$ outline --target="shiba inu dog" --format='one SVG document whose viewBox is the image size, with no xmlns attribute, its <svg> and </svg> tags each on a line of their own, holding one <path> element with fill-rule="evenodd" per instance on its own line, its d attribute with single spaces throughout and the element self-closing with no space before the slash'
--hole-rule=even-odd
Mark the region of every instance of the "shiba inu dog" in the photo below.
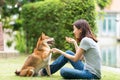
<svg viewBox="0 0 120 80">
<path fill-rule="evenodd" d="M 41 68 L 45 68 L 49 76 L 51 75 L 49 63 L 51 59 L 51 55 L 52 55 L 50 51 L 50 45 L 52 45 L 54 41 L 54 38 L 50 38 L 49 36 L 46 36 L 43 32 L 42 35 L 39 37 L 36 47 L 31 55 L 28 56 L 24 64 L 21 69 L 22 70 L 17 71 L 19 70 L 16 70 L 15 73 L 17 76 L 25 76 L 29 77 L 32 76 L 36 76 Z"/>
</svg>

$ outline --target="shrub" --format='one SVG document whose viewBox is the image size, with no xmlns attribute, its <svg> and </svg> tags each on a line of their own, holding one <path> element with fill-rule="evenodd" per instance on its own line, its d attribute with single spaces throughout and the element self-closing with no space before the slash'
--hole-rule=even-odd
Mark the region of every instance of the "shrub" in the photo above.
<svg viewBox="0 0 120 80">
<path fill-rule="evenodd" d="M 34 3 L 27 4 L 22 7 L 22 13 L 23 23 L 23 27 L 26 33 L 27 45 L 27 51 L 31 53 L 36 44 L 38 38 L 42 32 L 43 32 L 48 35 L 55 38 L 55 47 L 60 48 L 58 49 L 66 50 L 68 49 L 73 50 L 73 45 L 68 44 L 65 40 L 65 36 L 73 37 L 72 30 L 72 24 L 74 21 L 82 18 L 88 20 L 93 31 L 96 32 L 95 15 L 95 9 L 94 0 L 47 0 L 43 1 Z"/>
<path fill-rule="evenodd" d="M 19 51 L 20 53 L 24 53 L 26 50 L 26 44 L 25 46 L 26 41 L 24 32 L 21 28 L 20 31 L 16 31 L 15 40 L 16 44 L 15 49 Z"/>
</svg>

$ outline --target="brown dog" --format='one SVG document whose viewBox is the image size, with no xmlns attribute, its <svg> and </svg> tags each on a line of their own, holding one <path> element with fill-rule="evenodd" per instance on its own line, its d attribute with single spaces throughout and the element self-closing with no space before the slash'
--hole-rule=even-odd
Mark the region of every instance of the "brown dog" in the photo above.
<svg viewBox="0 0 120 80">
<path fill-rule="evenodd" d="M 50 47 L 49 46 L 53 43 L 54 39 L 47 36 L 43 33 L 42 33 L 41 37 L 39 37 L 36 47 L 34 50 L 34 52 L 30 55 L 29 55 L 20 71 L 18 71 L 16 70 L 15 74 L 19 76 L 28 76 L 26 77 L 32 76 L 36 76 L 41 68 L 45 68 L 49 76 L 51 75 L 49 63 L 51 59 Z"/>
</svg>

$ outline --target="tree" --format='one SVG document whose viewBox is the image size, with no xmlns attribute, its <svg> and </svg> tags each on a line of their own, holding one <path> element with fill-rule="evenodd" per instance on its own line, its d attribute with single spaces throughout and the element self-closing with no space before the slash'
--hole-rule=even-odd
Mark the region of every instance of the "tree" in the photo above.
<svg viewBox="0 0 120 80">
<path fill-rule="evenodd" d="M 15 48 L 21 52 L 22 54 L 25 50 L 26 46 L 24 45 L 25 43 L 24 32 L 21 25 L 22 24 L 22 20 L 20 16 L 21 13 L 20 13 L 22 9 L 22 6 L 25 4 L 38 1 L 44 1 L 42 0 L 0 0 L 0 22 L 4 23 L 3 24 L 3 28 L 12 29 L 14 31 L 16 31 L 16 35 L 15 35 L 13 40 L 7 40 L 6 44 L 7 44 L 8 47 L 12 47 L 11 46 L 14 41 L 16 44 Z M 7 33 L 10 37 L 12 33 L 13 35 L 13 32 L 7 32 Z M 14 18 L 15 17 L 17 18 Z"/>
<path fill-rule="evenodd" d="M 39 1 L 45 1 L 43 0 L 0 0 L 0 21 L 4 24 L 3 27 L 6 28 L 12 28 L 14 30 L 19 30 L 19 28 L 20 28 L 22 23 L 20 23 L 22 22 L 18 20 L 22 19 L 20 17 L 20 13 L 22 9 L 21 10 L 22 5 L 27 4 L 25 3 L 29 3 L 33 2 L 31 3 Z M 17 15 L 18 18 L 14 20 L 12 18 L 11 20 L 12 16 L 15 16 L 13 15 Z M 11 24 L 10 23 L 11 21 L 15 22 Z"/>
<path fill-rule="evenodd" d="M 112 0 L 97 0 L 97 3 L 100 8 L 103 9 L 108 5 L 110 4 Z"/>
</svg>

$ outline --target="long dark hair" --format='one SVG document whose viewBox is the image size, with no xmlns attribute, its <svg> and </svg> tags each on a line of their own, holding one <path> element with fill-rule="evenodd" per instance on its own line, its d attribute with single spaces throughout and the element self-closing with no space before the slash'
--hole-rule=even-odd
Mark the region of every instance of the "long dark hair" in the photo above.
<svg viewBox="0 0 120 80">
<path fill-rule="evenodd" d="M 96 42 L 98 42 L 96 38 L 92 32 L 90 28 L 90 27 L 89 23 L 85 20 L 83 19 L 81 19 L 76 21 L 73 23 L 73 27 L 74 26 L 78 29 L 82 29 L 82 32 L 79 38 L 76 39 L 78 43 L 79 42 L 83 39 L 81 38 L 87 37 L 91 38 Z"/>
</svg>

